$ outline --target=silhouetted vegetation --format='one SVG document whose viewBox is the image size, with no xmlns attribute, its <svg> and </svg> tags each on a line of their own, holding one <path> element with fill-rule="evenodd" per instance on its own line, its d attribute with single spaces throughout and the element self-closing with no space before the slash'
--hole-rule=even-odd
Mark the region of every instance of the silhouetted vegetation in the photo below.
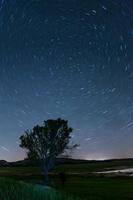
<svg viewBox="0 0 133 200">
<path fill-rule="evenodd" d="M 67 174 L 63 171 L 62 170 L 59 174 L 59 176 L 62 186 L 65 186 L 65 184 L 67 180 Z"/>
<path fill-rule="evenodd" d="M 72 128 L 68 126 L 68 121 L 58 118 L 60 119 L 55 120 L 51 119 L 44 121 L 43 125 L 38 125 L 34 126 L 32 130 L 28 130 L 24 132 L 26 133 L 20 137 L 20 141 L 21 141 L 20 147 L 25 148 L 27 151 L 28 158 L 40 160 L 40 165 L 43 173 L 45 177 L 45 182 L 46 186 L 49 182 L 48 175 L 49 170 L 54 167 L 56 157 L 60 155 L 66 151 L 64 150 L 71 150 L 77 146 L 78 145 L 69 145 L 70 140 L 71 138 Z"/>
</svg>

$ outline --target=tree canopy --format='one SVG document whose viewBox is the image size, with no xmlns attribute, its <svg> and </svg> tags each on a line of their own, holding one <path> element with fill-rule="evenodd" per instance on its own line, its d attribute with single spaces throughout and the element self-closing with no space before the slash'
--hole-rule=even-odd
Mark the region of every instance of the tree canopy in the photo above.
<svg viewBox="0 0 133 200">
<path fill-rule="evenodd" d="M 68 126 L 68 121 L 63 119 L 58 118 L 57 120 L 50 119 L 44 122 L 41 126 L 39 125 L 34 126 L 33 129 L 25 131 L 24 135 L 21 136 L 20 139 L 21 142 L 20 147 L 24 148 L 27 150 L 27 154 L 30 159 L 37 159 L 41 161 L 40 163 L 44 173 L 47 177 L 48 179 L 48 171 L 53 167 L 54 163 L 56 157 L 63 153 L 67 149 L 72 149 L 77 146 L 75 145 L 71 145 L 70 147 L 69 143 L 71 138 L 71 134 L 73 130 L 72 128 Z"/>
</svg>

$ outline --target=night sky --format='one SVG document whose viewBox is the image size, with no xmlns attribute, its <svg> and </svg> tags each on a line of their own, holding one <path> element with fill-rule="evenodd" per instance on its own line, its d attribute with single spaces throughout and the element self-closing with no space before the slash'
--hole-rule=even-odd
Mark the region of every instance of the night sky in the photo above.
<svg viewBox="0 0 133 200">
<path fill-rule="evenodd" d="M 77 158 L 90 159 L 104 159 L 128 157 L 133 157 L 133 0 L 0 0 L 0 159 L 4 159 L 9 161 L 23 159 L 25 153 L 19 148 L 19 137 L 26 130 L 50 118 L 55 119 L 59 117 L 69 120 L 69 125 L 74 128 L 73 136 L 72 140 L 76 143 L 80 143 L 80 147 L 75 152 L 73 156 Z"/>
</svg>

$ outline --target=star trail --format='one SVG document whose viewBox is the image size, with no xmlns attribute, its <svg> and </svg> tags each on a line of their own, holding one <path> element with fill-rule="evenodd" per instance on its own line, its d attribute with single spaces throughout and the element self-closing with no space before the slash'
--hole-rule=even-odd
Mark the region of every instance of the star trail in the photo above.
<svg viewBox="0 0 133 200">
<path fill-rule="evenodd" d="M 0 159 L 11 160 L 17 160 L 22 159 L 26 156 L 19 147 L 19 136 L 26 130 L 50 118 L 56 118 L 60 117 L 68 120 L 70 124 L 74 129 L 72 140 L 80 145 L 73 155 L 74 158 L 93 159 L 99 159 L 122 158 L 133 157 L 133 2 L 130 0 L 90 0 L 86 1 L 80 0 L 0 0 Z"/>
</svg>

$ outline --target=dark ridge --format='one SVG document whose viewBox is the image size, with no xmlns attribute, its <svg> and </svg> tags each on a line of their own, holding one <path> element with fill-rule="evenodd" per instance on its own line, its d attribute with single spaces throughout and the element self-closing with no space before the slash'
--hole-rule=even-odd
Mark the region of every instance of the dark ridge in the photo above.
<svg viewBox="0 0 133 200">
<path fill-rule="evenodd" d="M 90 164 L 94 163 L 97 164 L 95 163 L 107 164 L 111 163 L 111 165 L 116 166 L 129 166 L 127 167 L 133 166 L 133 158 L 125 159 L 115 159 L 99 161 L 100 160 L 85 160 L 79 159 L 63 158 L 57 158 L 56 161 L 56 165 L 63 164 Z M 8 162 L 4 160 L 0 160 L 0 167 L 23 167 L 32 166 L 36 166 L 40 163 L 38 162 L 40 161 L 34 160 L 33 161 L 26 159 L 22 160 L 13 162 Z"/>
</svg>

